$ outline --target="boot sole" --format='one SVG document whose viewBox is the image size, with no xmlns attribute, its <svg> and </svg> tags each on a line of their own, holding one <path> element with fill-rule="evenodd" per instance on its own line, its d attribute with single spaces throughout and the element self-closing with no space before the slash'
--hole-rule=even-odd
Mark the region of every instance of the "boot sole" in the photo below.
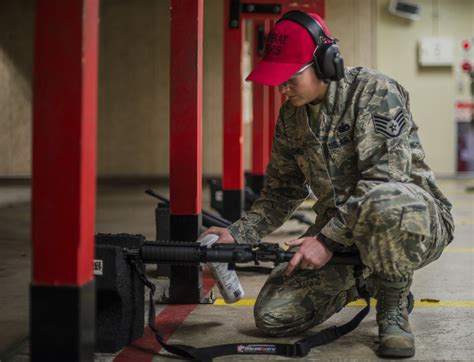
<svg viewBox="0 0 474 362">
<path fill-rule="evenodd" d="M 411 357 L 415 355 L 415 348 L 403 349 L 392 348 L 388 348 L 380 347 L 378 351 L 379 356 L 386 357 Z"/>
</svg>

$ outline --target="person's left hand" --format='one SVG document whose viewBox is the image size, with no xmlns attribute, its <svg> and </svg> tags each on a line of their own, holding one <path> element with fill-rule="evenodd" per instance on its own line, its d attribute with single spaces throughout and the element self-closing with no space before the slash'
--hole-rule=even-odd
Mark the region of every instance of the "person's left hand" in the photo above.
<svg viewBox="0 0 474 362">
<path fill-rule="evenodd" d="M 299 246 L 298 250 L 289 262 L 287 267 L 286 274 L 288 275 L 298 266 L 302 269 L 322 269 L 332 257 L 333 253 L 316 237 L 306 237 L 285 242 L 286 245 L 290 246 Z"/>
</svg>

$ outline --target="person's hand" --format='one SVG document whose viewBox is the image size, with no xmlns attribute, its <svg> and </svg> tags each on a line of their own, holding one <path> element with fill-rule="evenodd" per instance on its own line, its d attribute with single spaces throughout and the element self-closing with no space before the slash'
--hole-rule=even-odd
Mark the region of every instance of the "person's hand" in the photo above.
<svg viewBox="0 0 474 362">
<path fill-rule="evenodd" d="M 215 234 L 219 236 L 219 237 L 216 242 L 217 243 L 229 244 L 236 243 L 235 239 L 233 237 L 226 227 L 224 228 L 212 226 L 205 231 L 199 236 L 198 241 L 204 237 L 209 234 Z"/>
<path fill-rule="evenodd" d="M 316 237 L 305 237 L 302 238 L 285 242 L 286 245 L 291 246 L 299 246 L 298 250 L 289 262 L 286 271 L 287 276 L 298 266 L 302 269 L 322 269 L 332 257 L 333 253 Z"/>
</svg>

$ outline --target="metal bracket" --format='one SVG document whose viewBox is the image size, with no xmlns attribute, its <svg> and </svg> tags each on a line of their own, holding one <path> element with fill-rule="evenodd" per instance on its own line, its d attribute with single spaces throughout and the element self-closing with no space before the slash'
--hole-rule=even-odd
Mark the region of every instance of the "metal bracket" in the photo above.
<svg viewBox="0 0 474 362">
<path fill-rule="evenodd" d="M 281 13 L 282 5 L 278 3 L 268 4 L 250 3 L 246 3 L 242 5 L 242 12 L 245 13 L 269 14 L 279 14 Z"/>
<path fill-rule="evenodd" d="M 262 25 L 258 25 L 256 31 L 257 29 L 256 40 L 256 49 L 258 56 L 263 57 L 265 44 L 264 45 L 265 37 L 264 26 Z"/>
<path fill-rule="evenodd" d="M 240 21 L 241 13 L 252 14 L 280 14 L 283 6 L 279 3 L 266 4 L 268 3 L 261 4 L 259 3 L 244 3 L 242 4 L 240 0 L 231 0 L 230 18 L 229 27 L 235 29 L 240 28 Z"/>
<path fill-rule="evenodd" d="M 229 27 L 235 29 L 239 28 L 240 27 L 240 23 L 241 5 L 240 0 L 231 0 L 230 7 L 230 16 Z"/>
</svg>

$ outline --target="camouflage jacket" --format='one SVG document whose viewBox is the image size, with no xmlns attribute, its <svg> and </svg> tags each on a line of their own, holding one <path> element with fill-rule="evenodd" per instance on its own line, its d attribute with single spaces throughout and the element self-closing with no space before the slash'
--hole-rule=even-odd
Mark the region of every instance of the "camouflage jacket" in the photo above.
<svg viewBox="0 0 474 362">
<path fill-rule="evenodd" d="M 331 240 L 349 247 L 353 244 L 351 231 L 356 221 L 359 204 L 374 186 L 387 182 L 415 183 L 432 195 L 448 223 L 452 228 L 451 205 L 436 185 L 433 173 L 424 161 L 425 157 L 409 107 L 408 92 L 394 80 L 378 72 L 365 68 L 347 68 L 344 79 L 329 84 L 325 99 L 321 105 L 317 122 L 319 122 L 317 134 L 313 134 L 305 107 L 295 107 L 288 101 L 281 107 L 274 135 L 272 152 L 261 196 L 247 213 L 228 228 L 238 243 L 254 243 L 280 226 L 308 196 L 311 189 L 317 199 L 313 208 L 317 215 L 315 222 L 304 235 L 316 235 L 320 233 Z"/>
</svg>

